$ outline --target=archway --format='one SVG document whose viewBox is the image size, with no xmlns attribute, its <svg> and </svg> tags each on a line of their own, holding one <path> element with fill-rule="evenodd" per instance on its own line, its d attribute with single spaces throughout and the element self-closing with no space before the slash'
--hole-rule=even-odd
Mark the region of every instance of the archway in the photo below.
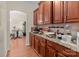
<svg viewBox="0 0 79 59">
<path fill-rule="evenodd" d="M 26 24 L 27 20 L 26 13 L 22 12 L 23 11 L 11 10 L 9 16 L 10 14 L 10 39 L 14 39 L 19 37 L 23 37 L 21 36 L 25 37 L 25 40 L 26 42 L 26 36 L 25 36 L 26 34 Z M 25 44 L 26 44 L 27 43 L 25 43 Z"/>
</svg>

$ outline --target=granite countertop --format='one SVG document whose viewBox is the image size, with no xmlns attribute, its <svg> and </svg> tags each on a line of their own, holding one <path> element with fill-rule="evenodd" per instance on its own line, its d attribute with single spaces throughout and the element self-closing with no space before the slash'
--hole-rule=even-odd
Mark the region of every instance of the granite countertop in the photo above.
<svg viewBox="0 0 79 59">
<path fill-rule="evenodd" d="M 36 34 L 32 32 L 30 32 L 34 35 L 35 35 L 45 38 L 47 40 L 49 40 L 61 45 L 66 47 L 69 48 L 74 51 L 79 52 L 79 49 L 77 49 L 77 45 L 72 43 L 71 41 L 71 43 L 67 43 L 59 39 L 55 38 L 50 38 L 45 35 Z"/>
</svg>

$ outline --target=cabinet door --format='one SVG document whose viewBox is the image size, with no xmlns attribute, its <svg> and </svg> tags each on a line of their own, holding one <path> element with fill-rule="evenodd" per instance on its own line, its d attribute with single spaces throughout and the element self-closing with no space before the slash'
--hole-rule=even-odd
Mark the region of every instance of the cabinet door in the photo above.
<svg viewBox="0 0 79 59">
<path fill-rule="evenodd" d="M 39 52 L 41 56 L 45 57 L 45 46 L 43 46 L 43 43 L 40 43 L 40 51 Z"/>
<path fill-rule="evenodd" d="M 35 48 L 35 45 L 34 42 L 35 44 L 34 40 L 34 36 L 32 36 L 32 48 Z"/>
<path fill-rule="evenodd" d="M 53 8 L 52 10 L 53 6 L 52 8 L 53 3 L 52 5 L 53 2 L 49 1 L 44 1 L 44 24 L 51 24 L 53 20 Z"/>
<path fill-rule="evenodd" d="M 49 57 L 55 57 L 56 56 L 56 52 L 55 49 L 54 49 L 51 47 L 47 45 L 46 50 L 46 56 Z"/>
<path fill-rule="evenodd" d="M 66 19 L 67 17 L 66 22 L 79 22 L 79 2 L 77 1 L 69 1 L 65 2 L 66 15 Z"/>
<path fill-rule="evenodd" d="M 33 21 L 34 25 L 37 25 L 37 15 L 38 7 L 33 13 Z"/>
<path fill-rule="evenodd" d="M 35 35 L 35 50 L 37 51 L 37 41 L 36 40 L 37 40 Z"/>
<path fill-rule="evenodd" d="M 64 8 L 63 2 L 64 3 L 63 1 L 54 1 L 53 4 L 53 17 L 54 15 L 53 23 L 63 23 L 63 16 L 64 12 L 63 14 Z"/>
<path fill-rule="evenodd" d="M 45 56 L 46 44 L 46 39 L 45 39 L 41 37 L 40 38 L 40 50 L 39 48 L 40 52 L 39 50 L 40 55 L 44 57 Z"/>
<path fill-rule="evenodd" d="M 39 37 L 37 36 L 35 36 L 35 48 L 38 53 L 39 53 Z"/>
<path fill-rule="evenodd" d="M 41 2 L 39 4 L 39 9 L 38 16 L 39 14 L 38 19 L 39 17 L 38 21 L 38 25 L 42 25 L 43 23 L 44 14 L 43 16 L 44 12 L 43 14 L 44 8 L 44 4 L 45 3 Z"/>
<path fill-rule="evenodd" d="M 30 45 L 33 49 L 34 47 L 35 44 L 34 43 L 34 35 L 30 33 Z"/>
</svg>

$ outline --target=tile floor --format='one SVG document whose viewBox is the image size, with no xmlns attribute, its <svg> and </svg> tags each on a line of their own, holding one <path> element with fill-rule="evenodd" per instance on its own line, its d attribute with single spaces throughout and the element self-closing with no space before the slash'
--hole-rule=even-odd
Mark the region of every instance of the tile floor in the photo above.
<svg viewBox="0 0 79 59">
<path fill-rule="evenodd" d="M 38 57 L 38 56 L 35 52 L 31 47 L 25 45 L 25 38 L 24 37 L 22 38 L 18 38 L 14 40 L 15 39 L 10 40 L 10 51 L 8 56 L 11 57 Z"/>
</svg>

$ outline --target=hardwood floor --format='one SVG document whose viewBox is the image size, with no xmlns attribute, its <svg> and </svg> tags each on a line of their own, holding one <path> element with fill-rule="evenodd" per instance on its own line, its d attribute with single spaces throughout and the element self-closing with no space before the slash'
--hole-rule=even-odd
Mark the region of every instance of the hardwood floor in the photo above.
<svg viewBox="0 0 79 59">
<path fill-rule="evenodd" d="M 10 42 L 10 52 L 8 53 L 9 55 L 7 56 L 12 57 L 38 57 L 38 56 L 35 52 L 31 47 L 25 45 L 25 38 L 18 38 L 14 40 L 13 38 Z"/>
</svg>

